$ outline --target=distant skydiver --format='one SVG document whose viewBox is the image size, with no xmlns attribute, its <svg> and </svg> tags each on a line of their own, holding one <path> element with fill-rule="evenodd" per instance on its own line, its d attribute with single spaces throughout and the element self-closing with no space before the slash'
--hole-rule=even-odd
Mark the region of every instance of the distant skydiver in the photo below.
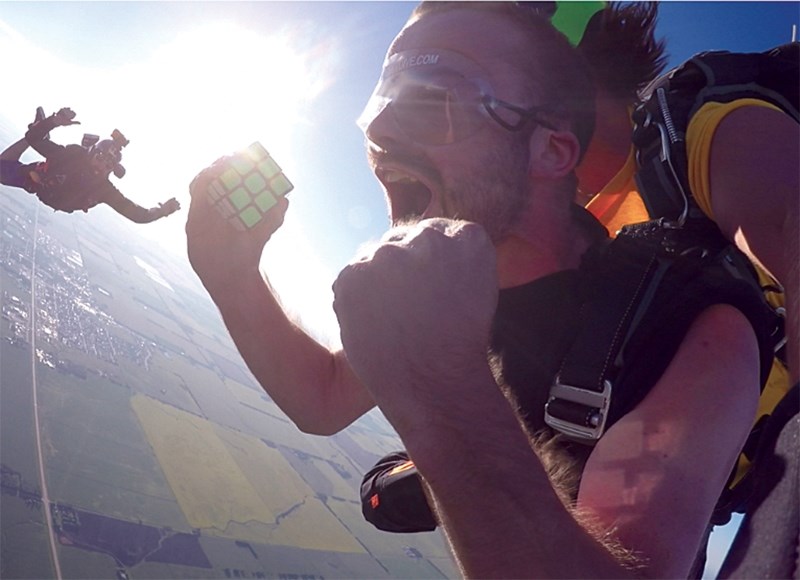
<svg viewBox="0 0 800 580">
<path fill-rule="evenodd" d="M 62 146 L 49 140 L 49 132 L 56 127 L 80 124 L 74 120 L 76 115 L 70 108 L 63 108 L 49 117 L 45 117 L 43 110 L 39 107 L 36 117 L 23 138 L 0 153 L 0 183 L 21 188 L 36 195 L 43 203 L 57 211 L 71 213 L 77 210 L 87 211 L 98 204 L 104 203 L 126 218 L 136 223 L 148 223 L 169 215 L 180 209 L 180 204 L 174 197 L 156 207 L 148 209 L 140 206 L 128 199 L 108 180 L 112 171 L 118 179 L 124 176 L 125 170 L 121 163 L 121 150 L 130 142 L 116 129 L 112 134 L 112 139 L 102 140 L 93 135 L 84 135 L 82 145 L 73 144 Z M 24 164 L 18 160 L 29 146 L 45 157 L 45 161 Z"/>
</svg>

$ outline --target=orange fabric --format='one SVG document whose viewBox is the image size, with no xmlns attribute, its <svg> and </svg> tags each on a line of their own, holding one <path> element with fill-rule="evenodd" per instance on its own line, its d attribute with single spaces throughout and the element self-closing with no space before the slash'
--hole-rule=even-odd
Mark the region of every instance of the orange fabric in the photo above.
<svg viewBox="0 0 800 580">
<path fill-rule="evenodd" d="M 613 238 L 623 225 L 645 221 L 650 219 L 640 196 L 635 181 L 636 164 L 633 147 L 631 149 L 624 165 L 613 179 L 586 205 L 587 209 L 608 229 Z"/>
<path fill-rule="evenodd" d="M 406 471 L 415 467 L 413 461 L 409 460 L 399 465 L 398 465 L 391 470 L 388 475 L 394 475 Z"/>
</svg>

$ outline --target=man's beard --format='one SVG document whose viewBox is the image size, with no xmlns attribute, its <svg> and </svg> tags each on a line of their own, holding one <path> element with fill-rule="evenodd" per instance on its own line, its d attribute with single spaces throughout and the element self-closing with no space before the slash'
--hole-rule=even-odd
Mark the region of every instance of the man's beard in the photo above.
<svg viewBox="0 0 800 580">
<path fill-rule="evenodd" d="M 520 218 L 528 202 L 528 148 L 515 140 L 504 147 L 491 147 L 471 165 L 474 169 L 465 171 L 445 193 L 445 211 L 449 217 L 475 222 L 483 226 L 494 243 L 498 242 L 509 235 Z"/>
</svg>

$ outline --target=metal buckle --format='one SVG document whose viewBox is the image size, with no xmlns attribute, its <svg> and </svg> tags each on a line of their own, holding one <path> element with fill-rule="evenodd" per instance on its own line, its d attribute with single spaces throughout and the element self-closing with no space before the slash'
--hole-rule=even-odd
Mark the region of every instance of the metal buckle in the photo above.
<svg viewBox="0 0 800 580">
<path fill-rule="evenodd" d="M 555 400 L 561 400 L 582 405 L 595 410 L 589 418 L 590 425 L 580 424 L 553 416 L 545 405 L 545 423 L 552 428 L 564 434 L 569 437 L 584 443 L 593 444 L 603 435 L 609 410 L 612 385 L 609 380 L 603 380 L 603 392 L 597 392 L 574 386 L 562 384 L 559 375 L 550 389 L 550 395 L 548 403 Z"/>
</svg>

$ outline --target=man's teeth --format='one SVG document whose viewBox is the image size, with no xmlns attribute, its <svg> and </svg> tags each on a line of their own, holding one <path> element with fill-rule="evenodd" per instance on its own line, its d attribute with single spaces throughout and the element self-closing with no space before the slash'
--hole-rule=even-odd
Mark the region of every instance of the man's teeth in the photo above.
<svg viewBox="0 0 800 580">
<path fill-rule="evenodd" d="M 410 183 L 417 182 L 418 180 L 406 174 L 397 172 L 388 172 L 385 176 L 385 180 L 389 183 L 397 183 L 401 182 Z"/>
</svg>

